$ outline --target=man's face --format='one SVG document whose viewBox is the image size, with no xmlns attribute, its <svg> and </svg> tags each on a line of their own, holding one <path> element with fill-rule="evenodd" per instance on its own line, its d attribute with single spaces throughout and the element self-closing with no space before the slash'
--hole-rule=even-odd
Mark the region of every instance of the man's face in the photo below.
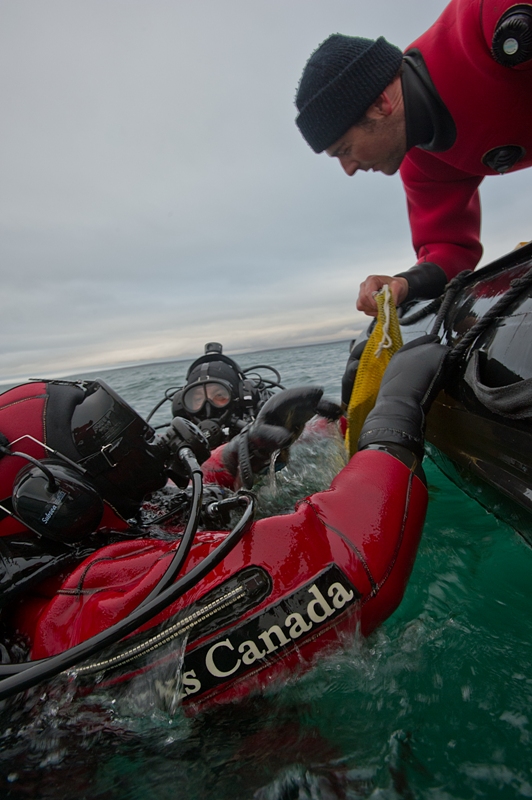
<svg viewBox="0 0 532 800">
<path fill-rule="evenodd" d="M 367 117 L 361 122 L 352 127 L 325 152 L 330 156 L 338 159 L 342 167 L 348 176 L 354 176 L 357 170 L 381 172 L 387 175 L 392 175 L 396 173 L 406 153 L 406 135 L 404 121 L 404 117 L 397 115 L 381 116 L 376 119 Z"/>
</svg>

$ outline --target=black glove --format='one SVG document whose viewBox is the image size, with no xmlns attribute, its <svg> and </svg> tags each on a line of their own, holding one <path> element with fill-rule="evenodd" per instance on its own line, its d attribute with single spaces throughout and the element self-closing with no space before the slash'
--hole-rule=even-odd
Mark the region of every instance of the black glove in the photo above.
<svg viewBox="0 0 532 800">
<path fill-rule="evenodd" d="M 319 412 L 323 391 L 321 387 L 306 386 L 284 390 L 270 397 L 260 411 L 255 421 L 246 429 L 225 446 L 222 456 L 226 468 L 235 476 L 239 471 L 243 488 L 251 488 L 256 474 L 260 473 L 269 463 L 272 455 L 276 450 L 285 450 L 296 440 L 301 433 L 307 421 Z M 324 415 L 331 419 L 332 407 L 339 410 L 335 404 L 323 404 L 322 411 L 328 411 Z"/>
<path fill-rule="evenodd" d="M 344 410 L 348 408 L 361 356 L 368 340 L 364 339 L 362 342 L 355 343 L 350 353 L 342 380 L 342 386 L 341 397 Z"/>
<path fill-rule="evenodd" d="M 425 417 L 434 399 L 444 385 L 446 358 L 451 349 L 440 344 L 437 336 L 427 335 L 413 341 L 401 348 L 392 358 L 384 374 L 375 406 L 366 419 L 358 443 L 359 450 L 375 444 L 391 444 L 405 447 L 421 459 L 424 453 L 424 439 Z"/>
<path fill-rule="evenodd" d="M 332 422 L 337 421 L 341 417 L 343 412 L 341 406 L 334 402 L 325 398 L 322 398 L 316 408 L 316 414 Z"/>
</svg>

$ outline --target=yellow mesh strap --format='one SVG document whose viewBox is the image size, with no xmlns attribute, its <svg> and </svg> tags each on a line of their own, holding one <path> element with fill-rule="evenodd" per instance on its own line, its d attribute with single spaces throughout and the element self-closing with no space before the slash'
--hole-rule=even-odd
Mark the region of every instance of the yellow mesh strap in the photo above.
<svg viewBox="0 0 532 800">
<path fill-rule="evenodd" d="M 387 284 L 376 296 L 378 312 L 376 325 L 367 342 L 361 356 L 347 412 L 347 418 L 348 426 L 345 440 L 347 452 L 350 458 L 357 450 L 357 444 L 361 429 L 368 414 L 374 406 L 384 372 L 392 356 L 403 344 L 396 310 Z"/>
</svg>

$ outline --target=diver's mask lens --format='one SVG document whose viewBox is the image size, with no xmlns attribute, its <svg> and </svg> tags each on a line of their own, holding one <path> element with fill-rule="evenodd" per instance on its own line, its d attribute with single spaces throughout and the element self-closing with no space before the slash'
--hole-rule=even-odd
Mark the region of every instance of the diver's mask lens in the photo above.
<svg viewBox="0 0 532 800">
<path fill-rule="evenodd" d="M 219 381 L 209 381 L 191 385 L 183 390 L 182 401 L 184 407 L 190 414 L 198 414 L 208 401 L 215 409 L 223 409 L 230 403 L 232 398 L 231 391 L 228 385 Z"/>
</svg>

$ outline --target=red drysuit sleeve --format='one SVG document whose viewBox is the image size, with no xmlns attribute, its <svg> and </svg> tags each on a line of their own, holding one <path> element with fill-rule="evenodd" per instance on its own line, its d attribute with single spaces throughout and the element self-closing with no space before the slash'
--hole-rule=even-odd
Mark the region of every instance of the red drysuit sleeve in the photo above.
<svg viewBox="0 0 532 800">
<path fill-rule="evenodd" d="M 224 463 L 222 456 L 225 445 L 221 445 L 212 452 L 210 456 L 202 465 L 202 471 L 205 484 L 215 484 L 224 488 L 237 489 L 237 478 L 231 474 Z"/>
<path fill-rule="evenodd" d="M 449 279 L 465 269 L 474 269 L 482 255 L 482 246 L 480 242 L 480 202 L 478 189 L 483 177 L 471 175 L 442 162 L 432 154 L 414 147 L 407 155 L 401 166 L 401 175 L 405 189 L 413 244 L 419 263 L 428 262 L 435 263 L 443 269 Z"/>
</svg>

